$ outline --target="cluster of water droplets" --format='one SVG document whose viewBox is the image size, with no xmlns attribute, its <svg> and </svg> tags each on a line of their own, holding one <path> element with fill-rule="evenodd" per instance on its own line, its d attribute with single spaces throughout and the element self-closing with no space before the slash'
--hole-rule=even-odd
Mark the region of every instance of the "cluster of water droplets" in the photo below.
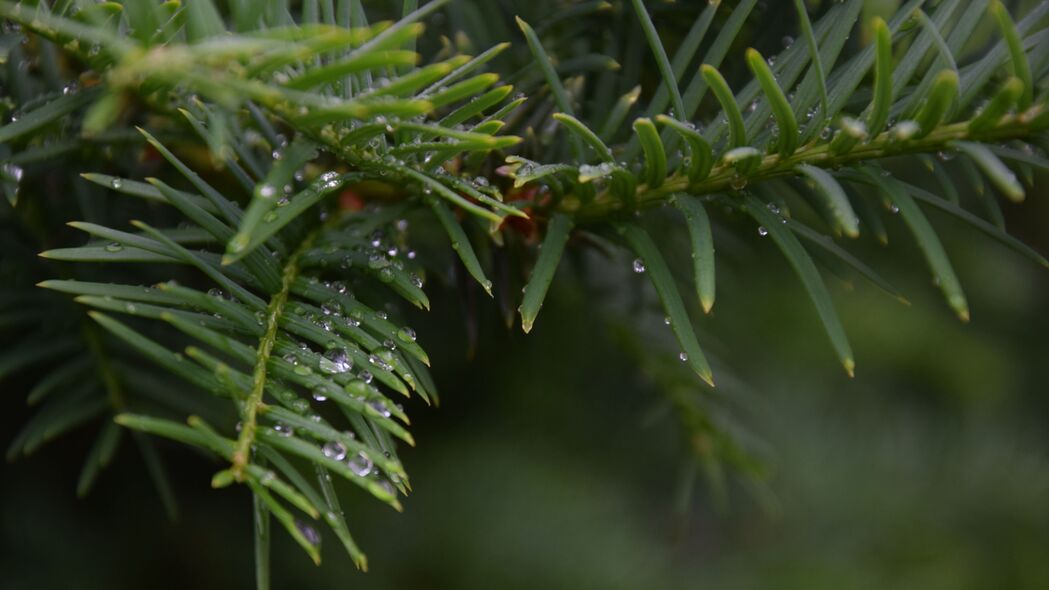
<svg viewBox="0 0 1049 590">
<path fill-rule="evenodd" d="M 394 226 L 397 230 L 397 236 L 389 236 L 383 230 L 377 230 L 369 236 L 366 246 L 360 245 L 354 246 L 353 250 L 366 253 L 367 267 L 371 270 L 377 272 L 380 281 L 388 283 L 395 281 L 399 273 L 406 270 L 405 260 L 413 261 L 417 255 L 415 251 L 403 246 L 403 236 L 408 226 L 407 220 L 397 220 Z M 408 279 L 412 285 L 418 288 L 422 288 L 425 279 L 419 274 L 409 272 Z M 353 263 L 353 255 L 346 257 L 342 263 L 343 268 L 350 268 Z"/>
<path fill-rule="evenodd" d="M 610 162 L 603 162 L 596 165 L 583 164 L 579 168 L 579 178 L 581 182 L 587 182 L 595 179 L 604 178 L 610 176 L 617 166 Z"/>
</svg>

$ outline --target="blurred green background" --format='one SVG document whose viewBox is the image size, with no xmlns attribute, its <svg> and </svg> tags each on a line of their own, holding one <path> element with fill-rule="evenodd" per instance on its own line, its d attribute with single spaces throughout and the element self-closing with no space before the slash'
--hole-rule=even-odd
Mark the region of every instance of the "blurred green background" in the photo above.
<svg viewBox="0 0 1049 590">
<path fill-rule="evenodd" d="M 418 448 L 401 451 L 415 488 L 400 515 L 344 487 L 350 529 L 370 557 L 371 571 L 361 575 L 329 538 L 318 569 L 282 535 L 274 546 L 274 588 L 643 588 L 922 589 L 1049 588 L 1049 273 L 949 218 L 931 213 L 968 293 L 974 319 L 964 326 L 946 309 L 903 225 L 891 219 L 889 248 L 864 240 L 849 247 L 903 290 L 913 303 L 909 308 L 860 281 L 828 280 L 856 352 L 857 378 L 845 377 L 799 284 L 774 246 L 736 218 L 717 218 L 719 300 L 712 316 L 698 319 L 701 341 L 713 355 L 719 391 L 734 420 L 749 432 L 770 473 L 762 492 L 731 478 L 727 507 L 720 509 L 701 479 L 683 503 L 678 496 L 688 449 L 654 372 L 631 352 L 624 325 L 654 362 L 672 362 L 677 351 L 651 294 L 629 270 L 630 261 L 582 249 L 562 271 L 532 335 L 504 329 L 496 306 L 483 301 L 465 308 L 453 293 L 433 294 L 433 313 L 411 318 L 432 357 L 443 401 L 438 409 L 409 403 Z M 177 521 L 169 522 L 130 444 L 86 500 L 75 499 L 76 478 L 92 434 L 84 428 L 26 460 L 0 466 L 0 588 L 253 588 L 250 501 L 244 489 L 210 490 L 215 465 L 176 445 L 160 442 L 182 510 Z M 1002 204 L 1010 231 L 1042 253 L 1049 253 L 1049 176 L 1040 176 L 1025 205 Z M 12 382 L 0 421 L 5 440 L 28 418 L 19 382 Z M 465 313 L 479 324 L 476 354 L 469 358 Z M 687 253 L 680 248 L 670 261 L 687 278 Z"/>
</svg>

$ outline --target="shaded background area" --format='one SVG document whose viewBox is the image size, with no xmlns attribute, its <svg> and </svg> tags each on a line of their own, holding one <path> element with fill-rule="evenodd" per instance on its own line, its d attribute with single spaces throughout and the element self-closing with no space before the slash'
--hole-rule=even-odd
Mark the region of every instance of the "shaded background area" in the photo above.
<svg viewBox="0 0 1049 590">
<path fill-rule="evenodd" d="M 324 566 L 316 569 L 282 532 L 275 536 L 274 588 L 803 588 L 1049 588 L 1049 361 L 1049 273 L 949 218 L 930 213 L 970 298 L 973 321 L 962 326 L 945 306 L 903 224 L 889 217 L 890 247 L 884 249 L 866 238 L 848 246 L 905 292 L 914 304 L 907 308 L 862 281 L 826 277 L 857 355 L 858 377 L 845 377 L 796 278 L 774 246 L 736 216 L 717 216 L 719 302 L 712 317 L 696 317 L 702 343 L 713 358 L 720 389 L 714 395 L 695 386 L 699 400 L 715 395 L 733 409 L 732 419 L 752 435 L 769 475 L 759 490 L 732 477 L 724 509 L 701 479 L 684 499 L 681 485 L 688 446 L 651 367 L 675 363 L 677 351 L 650 289 L 630 269 L 630 261 L 575 244 L 575 259 L 563 269 L 532 335 L 504 329 L 495 305 L 479 299 L 468 313 L 453 292 L 433 292 L 433 313 L 410 318 L 432 358 L 443 401 L 438 409 L 408 402 L 418 448 L 401 451 L 414 488 L 401 515 L 342 485 L 351 531 L 370 558 L 371 572 L 359 574 L 331 537 L 325 539 Z M 89 426 L 43 448 L 34 457 L 0 465 L 0 588 L 253 588 L 250 503 L 245 489 L 210 490 L 217 465 L 175 445 L 158 440 L 181 508 L 178 520 L 168 521 L 132 445 L 126 445 L 87 499 L 75 499 L 76 479 L 95 430 Z M 1024 205 L 1002 204 L 1010 231 L 1043 253 L 1049 253 L 1049 178 L 1041 174 Z M 26 387 L 18 380 L 7 382 L 0 427 L 5 443 L 31 413 L 21 402 Z M 772 1 L 750 32 L 773 31 L 755 43 L 776 46 L 790 21 Z M 662 244 L 688 293 L 689 262 L 679 229 Z M 466 314 L 478 323 L 477 353 L 469 358 Z M 669 223 L 667 214 L 656 212 L 648 222 Z M 648 356 L 640 361 L 631 347 L 639 345 Z M 689 382 L 688 370 L 677 364 L 680 379 Z M 19 377 L 30 383 L 48 370 Z"/>
</svg>

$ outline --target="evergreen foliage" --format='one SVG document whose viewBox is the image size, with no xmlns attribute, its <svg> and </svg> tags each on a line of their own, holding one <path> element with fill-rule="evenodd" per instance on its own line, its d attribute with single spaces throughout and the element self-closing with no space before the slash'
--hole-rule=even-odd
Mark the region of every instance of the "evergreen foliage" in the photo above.
<svg viewBox="0 0 1049 590">
<path fill-rule="evenodd" d="M 798 37 L 780 51 L 744 49 L 744 32 L 755 15 L 757 0 L 660 4 L 642 2 L 387 2 L 365 11 L 361 0 L 96 1 L 0 2 L 4 125 L 0 126 L 2 261 L 0 378 L 45 362 L 54 367 L 25 394 L 40 409 L 9 446 L 12 459 L 88 422 L 99 431 L 83 467 L 78 493 L 85 495 L 127 435 L 135 442 L 170 513 L 176 507 L 152 435 L 196 447 L 219 465 L 212 486 L 245 485 L 253 492 L 258 588 L 269 587 L 269 545 L 275 521 L 317 563 L 323 524 L 361 570 L 368 564 L 341 512 L 332 476 L 351 482 L 397 510 L 412 486 L 397 453 L 397 442 L 414 444 L 398 395 L 439 402 L 428 355 L 405 320 L 409 308 L 429 309 L 431 288 L 476 289 L 464 281 L 444 284 L 448 266 L 498 300 L 510 326 L 516 309 L 525 333 L 535 325 L 559 265 L 574 250 L 592 248 L 620 257 L 654 287 L 700 397 L 682 396 L 677 382 L 666 389 L 712 485 L 723 485 L 723 466 L 758 480 L 763 469 L 723 410 L 711 366 L 691 318 L 716 309 L 715 226 L 719 218 L 752 219 L 751 230 L 772 239 L 804 286 L 838 360 L 851 376 L 857 363 L 820 271 L 862 276 L 901 301 L 904 296 L 835 238 L 888 240 L 885 225 L 898 219 L 909 229 L 950 308 L 965 322 L 970 310 L 961 284 L 926 210 L 943 211 L 1046 267 L 1046 259 L 1005 232 L 994 194 L 1022 202 L 1034 169 L 1049 170 L 1049 2 L 1014 16 L 998 1 L 908 0 L 889 19 L 863 22 L 863 0 L 816 4 L 794 1 Z M 691 249 L 692 268 L 675 268 L 664 254 L 669 219 Z M 899 161 L 916 160 L 942 183 L 944 194 L 931 194 L 900 172 Z M 977 213 L 959 199 L 954 183 L 989 180 Z M 968 43 L 990 17 L 996 28 L 981 48 Z"/>
</svg>

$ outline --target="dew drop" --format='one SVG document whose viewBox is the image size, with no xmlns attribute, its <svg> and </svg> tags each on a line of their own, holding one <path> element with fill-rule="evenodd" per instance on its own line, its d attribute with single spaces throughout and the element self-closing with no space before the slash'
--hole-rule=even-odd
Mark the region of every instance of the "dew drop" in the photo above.
<svg viewBox="0 0 1049 590">
<path fill-rule="evenodd" d="M 320 534 L 311 526 L 301 521 L 296 520 L 296 527 L 309 544 L 315 547 L 319 547 L 321 540 Z"/>
<path fill-rule="evenodd" d="M 415 342 L 417 337 L 415 332 L 412 328 L 408 327 L 404 327 L 399 330 L 397 334 L 399 339 L 405 342 Z"/>
<path fill-rule="evenodd" d="M 687 362 L 689 357 L 688 356 L 685 352 L 680 352 L 678 356 L 679 360 L 683 362 Z"/>
<path fill-rule="evenodd" d="M 763 237 L 767 236 L 769 232 L 768 233 L 768 229 L 763 226 L 759 226 L 758 229 L 758 234 Z"/>
<path fill-rule="evenodd" d="M 123 245 L 117 242 L 111 242 L 104 247 L 107 252 L 113 252 L 113 253 L 122 251 L 125 247 Z"/>
<path fill-rule="evenodd" d="M 368 406 L 380 415 L 387 418 L 390 417 L 391 413 L 390 411 L 382 401 L 378 400 L 374 400 L 367 402 Z"/>
<path fill-rule="evenodd" d="M 348 372 L 352 367 L 352 362 L 346 350 L 342 348 L 334 348 L 325 352 L 319 362 L 319 367 L 322 372 L 329 374 L 340 374 Z"/>
<path fill-rule="evenodd" d="M 329 441 L 323 445 L 322 451 L 325 456 L 336 461 L 341 461 L 346 457 L 347 451 L 345 446 L 341 443 L 337 441 Z"/>
<path fill-rule="evenodd" d="M 633 271 L 636 273 L 643 273 L 647 270 L 644 261 L 639 258 L 635 258 L 632 264 Z"/>
<path fill-rule="evenodd" d="M 392 367 L 385 361 L 382 358 L 375 354 L 371 354 L 369 357 L 369 362 L 377 367 L 382 370 L 390 371 Z"/>
<path fill-rule="evenodd" d="M 376 252 L 369 256 L 368 263 L 369 268 L 378 270 L 389 266 L 390 262 L 388 258 L 384 254 Z"/>
<path fill-rule="evenodd" d="M 356 453 L 347 463 L 347 465 L 353 473 L 361 477 L 365 477 L 371 473 L 373 466 L 373 462 L 367 456 L 362 453 Z"/>
</svg>

